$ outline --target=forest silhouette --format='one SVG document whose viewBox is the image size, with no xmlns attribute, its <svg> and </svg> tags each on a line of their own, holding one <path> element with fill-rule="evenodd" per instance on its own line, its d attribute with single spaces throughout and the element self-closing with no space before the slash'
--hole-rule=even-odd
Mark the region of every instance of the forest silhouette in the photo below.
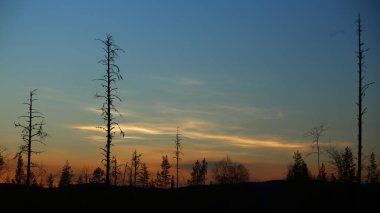
<svg viewBox="0 0 380 213">
<path fill-rule="evenodd" d="M 321 148 L 320 139 L 329 128 L 324 123 L 311 129 L 306 134 L 317 154 L 317 172 L 313 174 L 303 157 L 312 153 L 302 153 L 295 149 L 292 161 L 284 170 L 286 174 L 284 180 L 277 180 L 262 182 L 252 182 L 250 170 L 243 164 L 235 161 L 228 155 L 216 162 L 208 162 L 208 156 L 199 156 L 192 166 L 189 179 L 181 183 L 179 177 L 182 169 L 181 160 L 185 158 L 186 148 L 183 144 L 185 135 L 181 135 L 181 126 L 173 135 L 173 150 L 167 150 L 175 156 L 163 153 L 159 169 L 155 171 L 149 170 L 149 166 L 144 160 L 144 154 L 135 149 L 129 162 L 121 163 L 112 152 L 114 137 L 124 137 L 129 131 L 120 127 L 117 119 L 120 114 L 116 106 L 122 100 L 118 93 L 117 82 L 123 80 L 122 72 L 117 63 L 120 54 L 125 51 L 117 46 L 111 34 L 106 34 L 105 40 L 97 39 L 101 43 L 104 54 L 99 64 L 103 66 L 105 71 L 96 81 L 100 83 L 101 92 L 95 94 L 96 98 L 102 101 L 99 109 L 100 119 L 104 124 L 96 127 L 105 133 L 105 143 L 101 150 L 100 165 L 90 172 L 87 168 L 79 172 L 74 172 L 68 160 L 63 166 L 59 176 L 49 173 L 41 166 L 33 162 L 33 154 L 44 154 L 34 148 L 37 143 L 45 145 L 48 135 L 44 127 L 49 124 L 44 121 L 47 116 L 38 110 L 38 89 L 30 90 L 25 104 L 28 112 L 18 117 L 13 126 L 19 130 L 22 144 L 12 157 L 18 162 L 11 174 L 2 172 L 7 164 L 6 147 L 0 147 L 0 175 L 4 176 L 0 188 L 1 203 L 16 210 L 46 209 L 98 211 L 123 210 L 127 212 L 147 212 L 151 211 L 180 212 L 276 212 L 280 211 L 303 212 L 323 212 L 327 211 L 348 212 L 367 212 L 377 207 L 377 196 L 380 191 L 380 173 L 375 152 L 368 153 L 369 159 L 364 163 L 363 154 L 362 127 L 363 117 L 367 110 L 363 102 L 366 91 L 373 83 L 365 83 L 363 71 L 365 49 L 361 40 L 362 26 L 359 14 L 357 25 L 358 41 L 358 118 L 358 152 L 356 157 L 351 147 L 331 146 Z M 329 161 L 320 163 L 320 155 L 322 151 L 327 154 Z M 326 170 L 327 164 L 332 168 L 332 173 Z"/>
</svg>

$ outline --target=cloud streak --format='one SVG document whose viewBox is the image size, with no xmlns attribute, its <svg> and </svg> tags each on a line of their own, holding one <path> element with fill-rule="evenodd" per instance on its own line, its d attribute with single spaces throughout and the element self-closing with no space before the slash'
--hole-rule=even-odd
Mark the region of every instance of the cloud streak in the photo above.
<svg viewBox="0 0 380 213">
<path fill-rule="evenodd" d="M 229 145 L 244 148 L 250 147 L 280 149 L 301 149 L 306 147 L 309 145 L 305 144 L 292 142 L 285 142 L 278 139 L 266 140 L 258 140 L 252 137 L 238 135 L 222 134 L 212 133 L 213 128 L 217 128 L 216 124 L 211 124 L 206 122 L 196 121 L 189 121 L 182 126 L 181 131 L 181 135 L 184 137 L 196 140 L 206 141 L 209 140 L 217 141 L 226 143 Z M 161 124 L 140 124 L 127 124 L 121 125 L 122 129 L 126 130 L 127 134 L 130 134 L 129 138 L 136 139 L 154 138 L 154 136 L 163 135 L 175 135 L 176 127 L 169 126 Z M 96 126 L 80 125 L 74 125 L 69 128 L 77 129 L 82 131 L 95 132 L 103 132 L 103 130 L 95 127 Z M 205 129 L 208 132 L 204 132 Z"/>
</svg>

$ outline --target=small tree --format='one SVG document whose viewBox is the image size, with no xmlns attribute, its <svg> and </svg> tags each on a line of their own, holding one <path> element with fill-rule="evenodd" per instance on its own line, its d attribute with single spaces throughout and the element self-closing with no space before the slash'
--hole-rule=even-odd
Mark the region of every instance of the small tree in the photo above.
<svg viewBox="0 0 380 213">
<path fill-rule="evenodd" d="M 162 186 L 162 182 L 160 174 L 160 173 L 157 169 L 156 176 L 154 183 L 154 186 L 160 188 L 164 188 Z"/>
<path fill-rule="evenodd" d="M 223 184 L 233 184 L 247 182 L 249 181 L 249 170 L 242 164 L 236 163 L 231 160 L 229 156 L 225 157 L 227 158 L 224 158 L 215 164 L 215 167 L 213 171 L 215 180 L 216 183 Z"/>
<path fill-rule="evenodd" d="M 375 154 L 373 151 L 370 156 L 370 162 L 368 166 L 366 167 L 367 171 L 367 181 L 370 183 L 377 183 L 379 180 L 378 172 L 377 167 Z"/>
<path fill-rule="evenodd" d="M 346 147 L 344 152 L 342 155 L 342 172 L 340 177 L 339 178 L 341 182 L 347 182 L 351 183 L 355 181 L 356 176 L 355 175 L 355 165 L 353 155 L 351 149 L 348 147 Z"/>
<path fill-rule="evenodd" d="M 110 168 L 111 150 L 112 139 L 115 134 L 115 129 L 118 129 L 121 135 L 124 136 L 124 133 L 115 119 L 114 113 L 119 113 L 114 104 L 116 100 L 122 101 L 121 99 L 117 94 L 117 89 L 118 89 L 115 85 L 117 80 L 122 80 L 122 76 L 120 72 L 119 66 L 115 64 L 115 60 L 118 56 L 119 51 L 125 52 L 115 44 L 113 39 L 111 35 L 107 33 L 106 39 L 102 40 L 98 39 L 104 46 L 103 50 L 105 51 L 104 58 L 98 62 L 106 67 L 106 73 L 99 79 L 95 79 L 102 82 L 102 86 L 105 90 L 103 94 L 96 94 L 96 97 L 104 100 L 104 101 L 100 109 L 102 118 L 106 126 L 98 127 L 106 132 L 106 143 L 105 148 L 101 149 L 105 152 L 103 154 L 105 158 L 101 161 L 103 162 L 105 161 L 106 170 L 105 177 L 105 182 L 108 186 L 110 183 Z"/>
<path fill-rule="evenodd" d="M 3 154 L 5 150 L 6 149 L 0 146 L 0 174 L 1 172 L 4 168 L 5 164 L 5 162 Z"/>
<path fill-rule="evenodd" d="M 111 160 L 111 172 L 112 176 L 113 184 L 116 186 L 121 173 L 119 166 L 117 163 L 117 161 L 116 156 L 113 156 Z"/>
<path fill-rule="evenodd" d="M 159 172 L 157 178 L 158 186 L 162 188 L 168 188 L 170 185 L 170 174 L 169 170 L 171 167 L 170 163 L 169 163 L 167 155 L 163 156 L 162 155 L 161 172 Z"/>
<path fill-rule="evenodd" d="M 141 166 L 138 179 L 141 186 L 145 188 L 149 186 L 149 181 L 150 177 L 148 169 L 146 164 L 145 163 L 141 163 Z"/>
<path fill-rule="evenodd" d="M 45 126 L 44 120 L 44 116 L 39 111 L 35 109 L 33 104 L 37 100 L 34 96 L 36 95 L 36 90 L 32 90 L 29 94 L 29 98 L 27 102 L 23 103 L 28 106 L 28 114 L 24 115 L 18 117 L 26 119 L 26 124 L 23 124 L 16 122 L 14 124 L 16 128 L 21 128 L 21 136 L 24 143 L 19 149 L 19 153 L 27 153 L 27 171 L 25 184 L 30 187 L 31 177 L 31 154 L 41 153 L 40 151 L 36 151 L 32 149 L 32 145 L 35 141 L 45 145 L 46 144 L 42 141 L 47 137 L 47 133 L 43 129 L 44 124 Z"/>
<path fill-rule="evenodd" d="M 62 170 L 60 179 L 59 183 L 59 187 L 64 187 L 68 186 L 72 184 L 73 171 L 71 167 L 68 162 L 67 160 Z"/>
<path fill-rule="evenodd" d="M 25 177 L 23 161 L 22 155 L 23 154 L 19 153 L 15 156 L 17 156 L 17 165 L 15 173 L 15 183 L 18 184 L 23 184 L 25 181 Z"/>
<path fill-rule="evenodd" d="M 201 164 L 198 159 L 192 168 L 191 177 L 191 178 L 188 182 L 189 185 L 204 185 L 206 180 L 207 170 L 207 163 L 204 157 Z"/>
<path fill-rule="evenodd" d="M 173 174 L 171 177 L 170 187 L 172 190 L 175 186 L 175 182 Z"/>
<path fill-rule="evenodd" d="M 82 174 L 79 174 L 76 182 L 78 184 L 83 184 L 84 182 Z"/>
<path fill-rule="evenodd" d="M 47 184 L 48 188 L 53 188 L 54 186 L 54 179 L 53 174 L 50 173 L 47 178 Z"/>
<path fill-rule="evenodd" d="M 326 182 L 327 180 L 327 175 L 324 163 L 322 163 L 321 166 L 319 173 L 318 180 Z"/>
<path fill-rule="evenodd" d="M 175 145 L 175 154 L 174 158 L 176 159 L 176 188 L 178 188 L 179 180 L 179 161 L 181 160 L 180 155 L 183 155 L 182 151 L 181 153 L 182 147 L 181 138 L 179 132 L 179 127 L 177 127 L 176 137 L 174 141 Z"/>
<path fill-rule="evenodd" d="M 322 135 L 327 129 L 322 123 L 320 126 L 312 128 L 306 135 L 312 138 L 312 146 L 316 146 L 315 147 L 317 150 L 317 154 L 318 176 L 316 177 L 320 177 L 320 173 L 321 169 L 320 164 L 320 146 L 319 144 L 320 138 Z"/>
<path fill-rule="evenodd" d="M 136 150 L 132 153 L 132 159 L 131 164 L 132 162 L 133 176 L 133 185 L 136 186 L 137 182 L 137 178 L 139 171 L 141 160 L 141 158 L 142 154 L 138 154 Z"/>
<path fill-rule="evenodd" d="M 287 176 L 287 180 L 296 181 L 303 181 L 308 180 L 310 179 L 309 172 L 307 165 L 304 161 L 300 152 L 297 150 L 294 154 L 293 158 L 294 162 L 289 167 Z"/>
<path fill-rule="evenodd" d="M 104 170 L 103 170 L 99 167 L 97 167 L 93 172 L 90 182 L 91 183 L 102 183 L 104 182 L 104 178 L 105 174 Z"/>
</svg>

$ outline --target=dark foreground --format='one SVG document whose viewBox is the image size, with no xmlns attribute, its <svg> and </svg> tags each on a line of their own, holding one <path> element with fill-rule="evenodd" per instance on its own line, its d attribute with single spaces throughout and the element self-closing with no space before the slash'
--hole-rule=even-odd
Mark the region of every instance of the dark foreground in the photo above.
<svg viewBox="0 0 380 213">
<path fill-rule="evenodd" d="M 78 185 L 66 188 L 56 188 L 52 189 L 34 188 L 27 189 L 21 186 L 4 184 L 0 186 L 0 202 L 2 209 L 7 209 L 18 212 L 22 210 L 32 209 L 38 212 L 55 212 L 59 211 L 76 212 L 97 212 L 101 211 L 108 212 L 115 210 L 119 212 L 235 212 L 353 212 L 372 212 L 380 207 L 380 184 L 348 185 L 344 184 L 312 182 L 304 183 L 294 183 L 282 181 L 271 181 L 269 182 L 240 184 L 234 185 L 220 185 L 185 187 L 186 188 L 164 190 L 160 189 L 148 189 L 124 187 L 106 187 L 102 185 Z"/>
</svg>

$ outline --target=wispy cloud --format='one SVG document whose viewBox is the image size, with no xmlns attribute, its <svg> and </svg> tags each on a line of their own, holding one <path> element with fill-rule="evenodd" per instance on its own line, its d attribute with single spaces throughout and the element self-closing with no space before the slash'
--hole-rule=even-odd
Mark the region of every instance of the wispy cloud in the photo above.
<svg viewBox="0 0 380 213">
<path fill-rule="evenodd" d="M 151 127 L 150 125 L 146 126 L 140 125 L 139 124 L 135 125 L 126 125 L 120 124 L 121 129 L 125 130 L 130 133 L 139 133 L 149 135 L 158 135 L 171 134 L 175 131 L 175 127 L 161 127 L 157 126 L 156 128 Z M 86 125 L 74 125 L 68 127 L 71 128 L 78 129 L 84 131 L 89 131 L 104 132 L 101 128 L 97 128 L 94 124 L 94 126 Z M 169 129 L 173 131 L 168 131 Z"/>
<path fill-rule="evenodd" d="M 218 133 L 212 133 L 212 131 L 217 125 L 206 122 L 198 121 L 190 121 L 181 126 L 181 133 L 183 137 L 189 138 L 197 140 L 202 140 L 206 141 L 208 140 L 219 141 L 227 143 L 228 145 L 242 147 L 256 147 L 267 148 L 290 149 L 299 149 L 304 148 L 308 146 L 308 144 L 305 144 L 293 142 L 285 142 L 279 139 L 263 140 L 258 140 L 253 137 L 248 136 L 234 135 Z M 155 135 L 174 135 L 176 130 L 176 126 L 170 126 L 163 124 L 143 124 L 122 124 L 121 128 L 126 130 L 127 133 L 131 134 L 130 138 L 139 139 L 144 139 L 140 135 L 146 135 L 147 137 L 151 137 Z M 69 127 L 71 128 L 78 129 L 84 131 L 95 131 L 102 132 L 102 130 L 93 126 L 79 125 L 74 126 Z M 203 131 L 207 128 L 211 133 Z M 139 136 L 134 136 L 134 134 L 138 134 Z"/>
<path fill-rule="evenodd" d="M 90 140 L 88 141 L 103 142 L 105 141 L 105 136 L 93 135 L 89 135 L 91 136 L 87 136 L 83 137 Z M 126 136 L 123 138 L 121 139 L 133 139 L 140 140 L 144 139 L 144 137 L 132 136 Z M 121 141 L 123 140 L 116 138 L 115 138 L 112 140 Z"/>
<path fill-rule="evenodd" d="M 84 110 L 95 114 L 100 114 L 101 112 L 102 111 L 98 108 L 92 107 L 85 107 Z M 119 109 L 119 114 L 123 116 L 127 116 L 129 117 L 134 116 L 134 113 L 130 111 L 120 110 Z"/>
<path fill-rule="evenodd" d="M 264 140 L 256 140 L 252 138 L 234 135 L 211 134 L 208 134 L 196 132 L 185 132 L 186 137 L 197 139 L 207 139 L 218 140 L 230 142 L 231 145 L 234 145 L 242 147 L 251 147 L 272 148 L 292 148 L 290 149 L 302 148 L 306 146 L 304 144 L 296 143 L 285 143 L 280 141 Z"/>
</svg>

